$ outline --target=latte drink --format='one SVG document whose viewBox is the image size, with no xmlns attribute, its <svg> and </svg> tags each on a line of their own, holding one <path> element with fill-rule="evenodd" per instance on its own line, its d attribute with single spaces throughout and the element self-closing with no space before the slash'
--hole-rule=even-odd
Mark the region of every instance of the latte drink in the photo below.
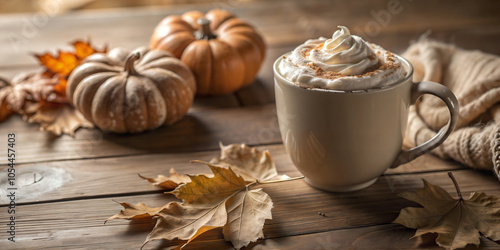
<svg viewBox="0 0 500 250">
<path fill-rule="evenodd" d="M 274 65 L 276 105 L 279 125 L 283 143 L 294 164 L 305 177 L 306 182 L 315 187 L 323 190 L 340 192 L 353 191 L 370 186 L 389 168 L 408 162 L 433 149 L 443 142 L 452 131 L 458 119 L 458 103 L 453 93 L 441 84 L 426 81 L 414 83 L 412 79 L 413 70 L 411 64 L 403 58 L 351 34 L 346 27 L 340 26 L 330 39 L 320 38 L 307 41 L 292 51 L 278 58 Z M 401 149 L 407 123 L 409 106 L 422 94 L 433 94 L 442 99 L 447 105 L 450 111 L 450 122 L 431 140 L 407 151 Z"/>
</svg>

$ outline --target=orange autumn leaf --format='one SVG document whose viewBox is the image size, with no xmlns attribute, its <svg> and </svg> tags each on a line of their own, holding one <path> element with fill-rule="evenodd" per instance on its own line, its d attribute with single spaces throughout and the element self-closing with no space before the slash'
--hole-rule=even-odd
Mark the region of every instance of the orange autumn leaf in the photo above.
<svg viewBox="0 0 500 250">
<path fill-rule="evenodd" d="M 81 41 L 77 41 L 73 43 L 73 45 L 75 48 L 75 54 L 78 59 L 81 60 L 85 59 L 85 58 L 94 53 L 105 53 L 107 49 L 103 49 L 103 51 L 98 51 L 91 46 L 90 43 L 85 42 Z"/>
<path fill-rule="evenodd" d="M 59 82 L 58 84 L 54 86 L 54 93 L 58 94 L 56 95 L 64 96 L 66 95 L 67 79 L 65 78 L 59 78 Z"/>
<path fill-rule="evenodd" d="M 78 58 L 73 54 L 69 52 L 61 52 L 61 50 L 56 58 L 54 56 L 48 53 L 41 55 L 36 55 L 42 65 L 46 67 L 49 76 L 57 74 L 60 76 L 68 76 L 75 67 L 78 66 L 79 62 Z"/>
<path fill-rule="evenodd" d="M 65 95 L 67 80 L 72 71 L 87 57 L 92 54 L 97 53 L 106 53 L 106 47 L 102 50 L 97 50 L 91 46 L 90 42 L 84 42 L 79 40 L 72 43 L 74 48 L 74 52 L 62 51 L 58 51 L 58 54 L 55 56 L 49 53 L 41 54 L 35 54 L 35 56 L 39 61 L 45 68 L 44 76 L 49 77 L 57 77 L 60 83 L 53 88 L 56 93 Z"/>
</svg>

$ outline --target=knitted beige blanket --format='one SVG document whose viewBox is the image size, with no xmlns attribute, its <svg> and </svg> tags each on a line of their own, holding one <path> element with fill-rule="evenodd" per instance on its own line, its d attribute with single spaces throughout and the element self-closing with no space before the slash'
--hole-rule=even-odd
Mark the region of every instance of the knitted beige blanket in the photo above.
<svg viewBox="0 0 500 250">
<path fill-rule="evenodd" d="M 440 83 L 448 87 L 456 96 L 460 105 L 459 121 L 456 129 L 442 145 L 435 149 L 433 153 L 444 159 L 451 159 L 474 168 L 492 170 L 499 176 L 500 156 L 500 57 L 478 51 L 468 51 L 451 45 L 423 39 L 409 47 L 403 55 L 414 65 L 414 81 L 428 80 Z M 435 96 L 425 95 L 415 105 L 410 108 L 409 121 L 406 134 L 410 142 L 415 145 L 419 145 L 433 137 L 438 131 L 443 126 L 448 122 L 449 112 L 444 103 Z"/>
</svg>

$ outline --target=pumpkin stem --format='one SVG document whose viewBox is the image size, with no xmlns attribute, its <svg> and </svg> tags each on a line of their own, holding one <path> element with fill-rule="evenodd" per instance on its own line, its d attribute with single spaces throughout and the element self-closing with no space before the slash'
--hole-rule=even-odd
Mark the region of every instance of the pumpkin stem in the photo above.
<svg viewBox="0 0 500 250">
<path fill-rule="evenodd" d="M 197 22 L 200 26 L 201 27 L 198 39 L 204 39 L 208 40 L 216 38 L 216 35 L 212 33 L 211 29 L 210 28 L 210 20 L 204 17 L 202 17 L 198 19 Z"/>
<path fill-rule="evenodd" d="M 131 53 L 125 60 L 124 68 L 124 72 L 127 72 L 129 76 L 130 75 L 136 75 L 137 73 L 137 72 L 134 66 L 135 61 L 139 59 L 141 56 L 139 52 L 134 52 L 136 53 Z"/>
</svg>

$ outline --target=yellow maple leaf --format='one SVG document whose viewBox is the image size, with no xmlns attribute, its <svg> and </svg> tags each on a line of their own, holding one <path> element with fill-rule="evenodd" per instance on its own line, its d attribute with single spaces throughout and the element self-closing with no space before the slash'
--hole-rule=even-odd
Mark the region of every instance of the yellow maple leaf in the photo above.
<svg viewBox="0 0 500 250">
<path fill-rule="evenodd" d="M 168 189 L 176 186 L 175 190 L 170 192 L 183 202 L 170 202 L 159 210 L 128 208 L 109 219 L 134 219 L 136 215 L 145 216 L 154 216 L 157 220 L 156 225 L 147 237 L 143 246 L 154 240 L 179 240 L 184 241 L 183 247 L 187 245 L 203 234 L 214 229 L 221 229 L 225 240 L 231 241 L 234 247 L 239 249 L 260 238 L 264 237 L 262 230 L 266 219 L 272 219 L 271 211 L 273 204 L 270 197 L 261 189 L 250 189 L 250 187 L 276 175 L 276 170 L 269 153 L 265 151 L 262 153 L 257 150 L 242 144 L 235 144 L 221 147 L 222 155 L 217 161 L 221 166 L 203 161 L 191 161 L 207 164 L 214 176 L 201 175 L 180 175 L 174 169 L 170 169 L 170 177 L 160 176 L 153 178 L 140 177 L 154 184 Z M 245 180 L 239 173 L 249 178 Z"/>
<path fill-rule="evenodd" d="M 198 204 L 203 204 L 209 202 L 209 204 L 220 201 L 237 192 L 245 188 L 247 184 L 242 177 L 237 175 L 229 168 L 224 168 L 215 166 L 209 163 L 207 163 L 214 175 L 214 176 L 210 178 L 204 175 L 188 175 L 192 182 L 180 186 L 170 193 L 174 194 L 174 195 L 185 203 Z"/>
<path fill-rule="evenodd" d="M 222 227 L 225 239 L 232 242 L 234 247 L 238 249 L 247 245 L 251 242 L 263 237 L 262 228 L 266 219 L 272 219 L 271 212 L 273 204 L 269 196 L 261 189 L 249 190 L 249 186 L 242 177 L 235 174 L 231 168 L 218 167 L 207 163 L 214 175 L 210 178 L 204 175 L 189 176 L 192 181 L 178 187 L 172 192 L 177 198 L 182 199 L 182 203 L 172 202 L 158 213 L 158 220 L 156 225 L 148 236 L 144 244 L 154 240 L 162 239 L 171 240 L 176 239 L 187 240 L 186 245 L 193 241 L 196 237 L 209 230 Z"/>
</svg>

